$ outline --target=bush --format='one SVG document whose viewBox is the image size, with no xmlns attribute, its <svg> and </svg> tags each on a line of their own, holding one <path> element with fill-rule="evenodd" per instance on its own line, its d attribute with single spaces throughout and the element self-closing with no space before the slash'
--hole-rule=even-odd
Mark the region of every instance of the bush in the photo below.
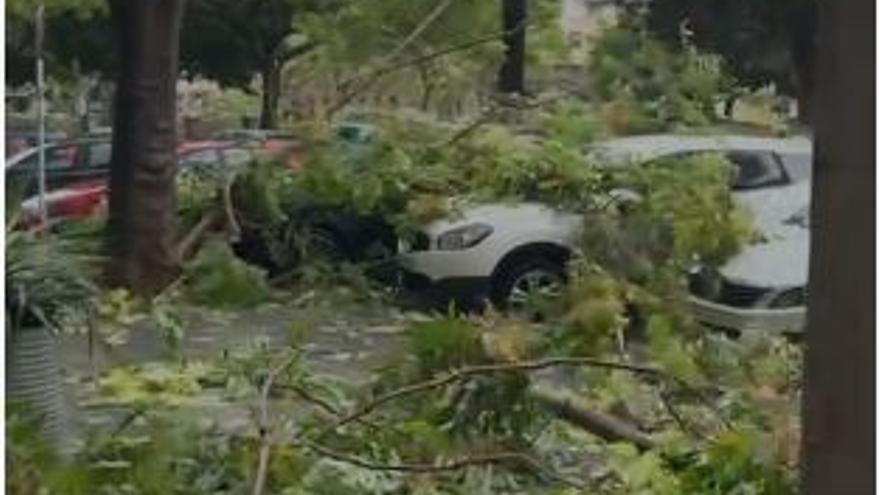
<svg viewBox="0 0 880 495">
<path fill-rule="evenodd" d="M 603 115 L 613 134 L 632 134 L 701 127 L 716 120 L 716 106 L 719 95 L 724 94 L 726 79 L 717 57 L 699 52 L 694 47 L 687 47 L 683 50 L 675 50 L 649 35 L 640 25 L 638 20 L 626 19 L 617 26 L 604 31 L 592 52 L 588 68 L 594 82 L 594 89 L 602 105 Z"/>
<path fill-rule="evenodd" d="M 188 294 L 195 302 L 216 307 L 251 307 L 266 301 L 271 294 L 263 271 L 246 263 L 235 256 L 226 242 L 218 241 L 209 241 L 199 252 L 197 256 L 187 268 Z"/>
</svg>

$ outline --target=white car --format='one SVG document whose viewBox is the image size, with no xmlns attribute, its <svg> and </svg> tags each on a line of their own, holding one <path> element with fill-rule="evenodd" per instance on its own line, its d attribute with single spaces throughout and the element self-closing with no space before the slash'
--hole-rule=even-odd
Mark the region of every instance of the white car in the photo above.
<svg viewBox="0 0 880 495">
<path fill-rule="evenodd" d="M 809 271 L 810 229 L 809 214 L 810 182 L 804 182 L 776 198 L 776 211 L 788 213 L 765 218 L 763 229 L 766 238 L 763 242 L 748 246 L 718 269 L 703 267 L 690 274 L 691 306 L 696 319 L 711 326 L 735 332 L 758 330 L 790 334 L 801 332 L 804 328 L 806 309 L 806 292 Z"/>
<path fill-rule="evenodd" d="M 466 302 L 489 299 L 498 305 L 522 303 L 536 293 L 552 293 L 559 290 L 564 281 L 565 266 L 583 219 L 580 215 L 562 211 L 537 203 L 489 204 L 463 210 L 459 216 L 425 225 L 410 241 L 402 241 L 398 259 L 410 287 L 435 290 Z M 779 202 L 788 203 L 779 192 L 810 178 L 811 144 L 807 139 L 774 139 L 733 136 L 726 137 L 680 136 L 663 135 L 626 138 L 604 142 L 588 151 L 608 163 L 621 165 L 665 157 L 704 152 L 724 152 L 739 171 L 733 197 L 752 211 L 759 227 L 777 224 L 781 209 L 772 206 Z"/>
</svg>

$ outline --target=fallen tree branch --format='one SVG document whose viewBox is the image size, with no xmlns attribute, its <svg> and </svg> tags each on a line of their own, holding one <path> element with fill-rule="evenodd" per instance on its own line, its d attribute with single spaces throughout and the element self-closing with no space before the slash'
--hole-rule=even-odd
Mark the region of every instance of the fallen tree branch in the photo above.
<svg viewBox="0 0 880 495">
<path fill-rule="evenodd" d="M 708 437 L 696 428 L 687 423 L 672 402 L 666 391 L 662 389 L 657 392 L 661 403 L 669 415 L 682 431 L 690 434 L 702 440 L 708 440 Z"/>
<path fill-rule="evenodd" d="M 400 42 L 385 59 L 392 60 L 396 58 L 446 11 L 455 0 L 443 0 L 415 27 L 405 39 Z"/>
<path fill-rule="evenodd" d="M 500 464 L 512 464 L 526 468 L 535 473 L 548 479 L 554 480 L 566 485 L 583 489 L 583 485 L 554 473 L 534 458 L 524 453 L 514 452 L 502 452 L 474 455 L 436 464 L 417 463 L 381 464 L 350 454 L 339 452 L 314 442 L 306 442 L 306 446 L 323 456 L 369 470 L 418 473 L 440 473 L 459 470 L 467 467 Z"/>
<path fill-rule="evenodd" d="M 382 405 L 413 394 L 441 387 L 454 382 L 476 375 L 505 372 L 534 371 L 551 367 L 567 365 L 588 366 L 628 371 L 633 373 L 654 376 L 661 376 L 661 371 L 656 368 L 624 363 L 605 361 L 593 358 L 581 357 L 558 357 L 539 360 L 469 366 L 454 370 L 445 375 L 436 378 L 406 386 L 379 396 L 348 415 L 344 416 L 318 433 L 315 438 L 319 439 L 336 430 L 371 413 Z"/>
<path fill-rule="evenodd" d="M 304 401 L 314 406 L 325 413 L 338 419 L 343 415 L 339 410 L 327 402 L 315 396 L 303 387 L 298 385 L 286 385 L 282 387 L 280 386 L 277 388 L 283 388 L 291 391 Z M 385 426 L 361 418 L 356 422 L 377 431 L 384 430 Z M 392 426 L 388 427 L 392 429 L 396 429 Z"/>
<path fill-rule="evenodd" d="M 544 387 L 533 387 L 528 391 L 531 397 L 558 417 L 579 427 L 607 441 L 619 441 L 623 440 L 631 443 L 643 450 L 648 450 L 656 447 L 656 443 L 651 437 L 632 425 L 611 415 L 590 409 L 574 396 L 552 391 Z"/>
<path fill-rule="evenodd" d="M 178 243 L 177 252 L 178 259 L 182 261 L 187 259 L 193 253 L 209 231 L 213 227 L 217 221 L 219 216 L 217 211 L 211 210 L 203 215 L 197 223 Z"/>
<path fill-rule="evenodd" d="M 229 239 L 233 242 L 239 242 L 241 235 L 241 228 L 237 220 L 234 207 L 232 195 L 232 191 L 235 181 L 235 177 L 233 176 L 225 181 L 222 192 L 222 196 L 224 211 L 226 218 Z"/>
<path fill-rule="evenodd" d="M 457 132 L 450 138 L 443 142 L 441 146 L 450 146 L 467 137 L 474 132 L 497 116 L 502 109 L 511 106 L 511 102 L 499 101 L 496 99 L 472 122 Z M 562 97 L 555 97 L 547 99 L 524 104 L 517 102 L 515 109 L 520 110 L 531 110 L 557 101 Z"/>
<path fill-rule="evenodd" d="M 267 477 L 272 444 L 270 436 L 269 413 L 269 397 L 274 383 L 280 375 L 286 371 L 299 357 L 299 353 L 295 352 L 291 352 L 276 368 L 272 369 L 266 378 L 261 391 L 260 400 L 260 415 L 258 423 L 260 446 L 257 473 L 255 478 L 253 495 L 262 495 Z"/>
</svg>

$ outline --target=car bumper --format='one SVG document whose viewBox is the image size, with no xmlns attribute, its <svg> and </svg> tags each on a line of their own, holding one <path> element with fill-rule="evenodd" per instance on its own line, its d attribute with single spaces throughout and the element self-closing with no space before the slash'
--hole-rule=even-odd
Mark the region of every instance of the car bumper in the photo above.
<svg viewBox="0 0 880 495">
<path fill-rule="evenodd" d="M 697 320 L 707 325 L 724 329 L 740 331 L 753 331 L 757 330 L 778 333 L 796 333 L 804 331 L 806 307 L 799 307 L 778 309 L 762 308 L 743 308 L 730 306 L 713 302 L 692 296 L 689 301 L 691 309 Z"/>
<path fill-rule="evenodd" d="M 396 260 L 404 270 L 426 276 L 432 280 L 438 280 L 468 278 L 489 278 L 497 262 L 497 253 L 481 244 L 474 247 L 462 250 L 443 251 L 439 250 L 409 251 L 401 250 Z"/>
<path fill-rule="evenodd" d="M 488 277 L 457 277 L 434 280 L 425 275 L 407 270 L 403 270 L 401 274 L 402 285 L 405 290 L 412 291 L 424 295 L 436 302 L 449 302 L 454 301 L 467 306 L 481 304 L 488 298 L 490 285 Z"/>
</svg>

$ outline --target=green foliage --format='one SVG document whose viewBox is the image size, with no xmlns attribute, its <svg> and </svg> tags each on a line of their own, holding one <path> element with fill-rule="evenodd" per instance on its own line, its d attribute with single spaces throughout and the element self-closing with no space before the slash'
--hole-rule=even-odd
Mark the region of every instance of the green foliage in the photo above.
<svg viewBox="0 0 880 495">
<path fill-rule="evenodd" d="M 128 368 L 120 367 L 112 369 L 99 379 L 100 393 L 113 403 L 133 406 L 137 408 L 154 407 L 158 405 L 172 406 L 181 404 L 185 399 L 194 397 L 201 390 L 200 381 L 212 373 L 212 368 L 204 363 L 192 362 L 186 364 L 172 365 L 154 363 Z"/>
<path fill-rule="evenodd" d="M 540 108 L 538 121 L 536 127 L 543 134 L 562 145 L 580 149 L 604 136 L 606 129 L 599 114 L 592 105 L 579 100 L 569 99 L 565 99 L 551 103 L 546 107 Z"/>
<path fill-rule="evenodd" d="M 656 452 L 648 452 L 641 454 L 630 444 L 613 445 L 608 449 L 610 454 L 609 463 L 613 472 L 617 475 L 618 483 L 613 489 L 614 493 L 625 495 L 647 494 L 668 495 L 683 493 L 691 493 L 683 491 L 680 483 L 673 474 L 668 471 L 662 458 Z"/>
<path fill-rule="evenodd" d="M 234 255 L 226 242 L 213 241 L 204 246 L 187 268 L 187 292 L 194 302 L 211 306 L 238 308 L 255 306 L 267 300 L 269 296 L 269 288 L 263 271 L 246 263 Z"/>
<path fill-rule="evenodd" d="M 283 63 L 286 43 L 299 32 L 295 23 L 310 13 L 323 10 L 324 6 L 331 6 L 336 2 L 318 2 L 311 0 L 274 0 L 270 2 L 230 0 L 195 0 L 188 3 L 181 35 L 181 67 L 191 74 L 199 74 L 224 84 L 247 89 L 255 75 L 277 63 Z"/>
<path fill-rule="evenodd" d="M 686 264 L 696 260 L 717 264 L 738 251 L 745 243 L 753 238 L 748 219 L 743 211 L 734 206 L 730 192 L 732 168 L 723 157 L 711 155 L 698 155 L 681 158 L 661 159 L 644 166 L 625 167 L 616 178 L 620 186 L 633 188 L 644 197 L 634 209 L 635 220 L 628 220 L 635 227 L 646 230 L 647 238 L 655 240 L 665 237 L 671 240 L 672 251 L 655 253 L 667 256 L 676 263 Z"/>
<path fill-rule="evenodd" d="M 715 58 L 688 46 L 680 50 L 673 50 L 653 38 L 642 29 L 638 22 L 630 20 L 605 31 L 597 42 L 590 59 L 589 70 L 594 79 L 595 90 L 602 101 L 606 120 L 615 134 L 643 133 L 704 126 L 716 120 L 715 106 L 724 80 L 719 63 Z"/>
<path fill-rule="evenodd" d="M 5 449 L 6 461 L 6 483 L 5 488 L 7 493 L 25 494 L 29 495 L 39 493 L 40 487 L 44 486 L 47 471 L 57 466 L 57 456 L 52 447 L 41 433 L 41 422 L 21 404 L 8 403 L 6 409 Z"/>
<path fill-rule="evenodd" d="M 49 236 L 39 236 L 33 232 L 6 230 L 6 252 L 7 328 L 17 329 L 24 324 L 43 324 L 57 331 L 64 327 L 63 320 L 70 317 L 82 319 L 89 317 L 96 303 L 97 289 L 88 278 L 83 258 L 77 255 L 74 247 L 66 240 Z"/>
<path fill-rule="evenodd" d="M 466 100 L 474 101 L 477 91 L 494 79 L 502 48 L 500 41 L 490 38 L 501 31 L 499 9 L 493 4 L 477 0 L 460 0 L 446 3 L 445 8 L 433 14 L 440 4 L 429 0 L 365 0 L 345 3 L 336 15 L 310 15 L 303 19 L 303 29 L 308 38 L 316 41 L 319 47 L 304 67 L 307 75 L 297 81 L 298 86 L 308 88 L 311 93 L 329 99 L 331 105 L 343 99 L 351 92 L 394 99 L 414 108 L 452 111 Z M 475 43 L 466 50 L 452 50 L 444 56 L 427 59 L 415 65 L 408 62 L 448 48 L 470 43 L 483 38 L 484 43 Z M 380 84 L 371 84 L 378 70 L 383 72 Z M 340 77 L 344 83 L 339 87 Z"/>
<path fill-rule="evenodd" d="M 690 383 L 699 384 L 704 381 L 701 371 L 695 358 L 696 354 L 693 345 L 680 337 L 681 329 L 675 325 L 673 318 L 655 315 L 648 320 L 647 331 L 649 338 L 649 352 L 652 358 L 668 373 L 672 376 Z"/>
<path fill-rule="evenodd" d="M 758 89 L 773 84 L 781 93 L 793 96 L 804 96 L 812 77 L 810 73 L 814 58 L 817 11 L 817 2 L 813 0 L 787 0 L 768 2 L 759 0 L 734 3 L 693 0 L 673 0 L 650 5 L 645 24 L 656 36 L 673 46 L 692 44 L 720 55 L 723 59 L 725 68 L 736 77 L 737 82 L 751 89 Z"/>
<path fill-rule="evenodd" d="M 563 318 L 566 325 L 564 339 L 571 352 L 575 354 L 593 354 L 611 351 L 617 346 L 620 334 L 626 325 L 625 310 L 623 295 L 624 288 L 611 277 L 595 274 L 590 276 L 576 277 L 569 286 L 566 292 L 568 307 Z"/>
<path fill-rule="evenodd" d="M 723 432 L 699 458 L 695 464 L 687 469 L 680 476 L 688 493 L 758 493 L 770 495 L 786 495 L 796 493 L 794 481 L 776 463 L 770 455 L 773 449 L 767 445 L 768 437 L 754 430 L 742 429 Z"/>
<path fill-rule="evenodd" d="M 449 316 L 420 322 L 413 323 L 408 332 L 409 349 L 417 361 L 422 374 L 428 376 L 438 372 L 459 367 L 470 364 L 477 364 L 485 360 L 479 327 L 473 322 L 465 318 L 454 316 Z"/>
<path fill-rule="evenodd" d="M 310 148 L 308 164 L 303 173 L 292 179 L 292 186 L 284 192 L 295 203 L 382 216 L 397 225 L 402 232 L 431 220 L 453 213 L 461 203 L 495 201 L 543 201 L 557 206 L 581 209 L 591 204 L 600 181 L 599 169 L 587 162 L 580 149 L 552 137 L 538 140 L 520 135 L 501 125 L 486 125 L 464 134 L 434 121 L 420 121 L 403 115 L 372 120 L 376 127 L 371 141 L 357 146 L 335 139 L 316 140 Z"/>
<path fill-rule="evenodd" d="M 44 44 L 47 74 L 51 77 L 65 80 L 77 75 L 97 73 L 107 76 L 111 73 L 115 63 L 114 52 L 106 49 L 112 37 L 106 2 L 102 0 L 52 0 L 41 2 L 29 0 L 13 0 L 6 3 L 6 52 L 7 62 L 6 82 L 15 86 L 35 81 L 34 45 L 36 8 L 39 3 L 45 6 L 45 35 Z"/>
</svg>

